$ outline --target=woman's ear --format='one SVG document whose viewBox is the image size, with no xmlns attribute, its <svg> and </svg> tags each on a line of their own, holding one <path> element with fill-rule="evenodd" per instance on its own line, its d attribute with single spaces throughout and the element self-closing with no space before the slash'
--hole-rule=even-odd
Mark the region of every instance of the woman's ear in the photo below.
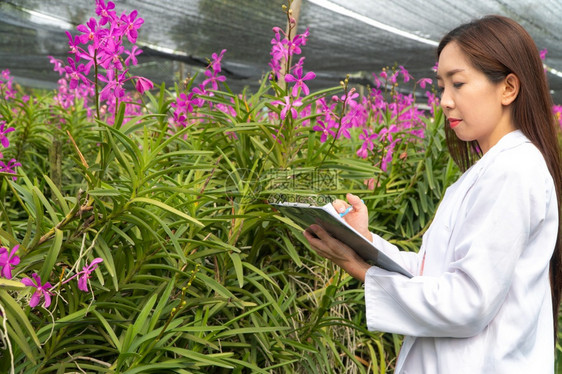
<svg viewBox="0 0 562 374">
<path fill-rule="evenodd" d="M 506 76 L 503 82 L 504 88 L 502 95 L 502 104 L 506 106 L 511 104 L 517 97 L 519 93 L 520 87 L 520 82 L 518 77 L 515 74 L 511 73 Z"/>
</svg>

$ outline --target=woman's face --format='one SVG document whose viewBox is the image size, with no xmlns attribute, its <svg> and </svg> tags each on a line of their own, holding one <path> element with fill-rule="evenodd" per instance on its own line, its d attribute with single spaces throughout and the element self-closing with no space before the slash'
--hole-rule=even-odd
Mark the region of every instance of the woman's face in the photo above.
<svg viewBox="0 0 562 374">
<path fill-rule="evenodd" d="M 515 129 L 511 121 L 510 108 L 502 104 L 503 95 L 505 88 L 504 82 L 492 83 L 483 72 L 476 69 L 461 50 L 456 42 L 451 42 L 444 47 L 440 55 L 437 74 L 438 85 L 442 91 L 441 105 L 448 120 L 446 124 L 453 129 L 457 137 L 464 141 L 477 141 L 481 150 L 484 154 L 505 135 Z"/>
</svg>

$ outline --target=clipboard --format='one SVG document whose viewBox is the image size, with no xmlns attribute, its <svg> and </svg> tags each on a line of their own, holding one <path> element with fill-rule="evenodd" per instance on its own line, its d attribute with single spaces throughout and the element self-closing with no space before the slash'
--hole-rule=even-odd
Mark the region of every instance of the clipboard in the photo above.
<svg viewBox="0 0 562 374">
<path fill-rule="evenodd" d="M 343 219 L 339 215 L 331 203 L 321 206 L 313 206 L 308 204 L 284 202 L 286 203 L 271 203 L 271 205 L 284 215 L 299 225 L 304 229 L 308 227 L 312 224 L 318 224 L 332 236 L 350 247 L 366 261 L 371 263 L 386 270 L 399 273 L 411 279 L 413 275 L 377 248 L 367 239 L 353 228 Z"/>
</svg>

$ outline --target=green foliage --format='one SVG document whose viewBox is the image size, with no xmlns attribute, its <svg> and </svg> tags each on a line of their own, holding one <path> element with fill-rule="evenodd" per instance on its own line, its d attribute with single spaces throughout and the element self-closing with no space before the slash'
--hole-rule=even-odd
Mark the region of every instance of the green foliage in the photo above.
<svg viewBox="0 0 562 374">
<path fill-rule="evenodd" d="M 90 120 L 80 105 L 63 111 L 45 93 L 27 102 L 18 99 L 0 104 L 8 124 L 17 129 L 5 154 L 17 156 L 22 163 L 17 180 L 5 175 L 0 182 L 0 240 L 5 247 L 20 244 L 21 261 L 13 281 L 0 283 L 0 303 L 5 324 L 1 330 L 7 347 L 1 351 L 0 371 L 8 372 L 13 364 L 16 373 L 85 372 L 130 373 L 161 372 L 194 373 L 213 372 L 256 373 L 330 372 L 385 373 L 392 369 L 401 337 L 366 331 L 361 285 L 310 252 L 299 230 L 290 226 L 266 203 L 274 196 L 342 197 L 348 191 L 362 195 L 370 209 L 372 228 L 408 251 L 416 248 L 442 195 L 457 173 L 445 153 L 441 111 L 425 121 L 425 138 L 398 144 L 388 173 L 355 155 L 353 141 L 320 142 L 320 135 L 302 118 L 271 122 L 263 112 L 278 112 L 266 84 L 255 94 L 215 92 L 214 103 L 234 103 L 236 116 L 208 108 L 199 112 L 205 121 L 171 133 L 167 118 L 171 95 L 162 88 L 156 96 L 149 95 L 141 117 L 125 118 L 118 112 L 113 126 Z M 53 304 L 48 308 L 27 306 L 31 291 L 16 280 L 35 272 L 53 285 Z M 291 189 L 279 184 L 279 174 L 299 178 L 315 170 L 329 170 L 337 183 L 313 188 L 294 179 Z M 76 282 L 63 282 L 96 257 L 104 260 L 90 277 L 90 292 L 79 291 Z M 340 91 L 341 87 L 311 94 L 302 101 L 315 105 L 315 99 Z"/>
</svg>

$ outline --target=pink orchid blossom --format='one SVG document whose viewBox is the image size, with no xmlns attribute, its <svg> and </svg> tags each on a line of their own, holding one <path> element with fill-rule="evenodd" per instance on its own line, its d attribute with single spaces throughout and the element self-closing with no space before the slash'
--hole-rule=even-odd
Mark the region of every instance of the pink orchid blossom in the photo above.
<svg viewBox="0 0 562 374">
<path fill-rule="evenodd" d="M 216 82 L 222 82 L 226 81 L 226 77 L 217 75 L 216 72 L 212 72 L 209 70 L 205 70 L 204 74 L 208 78 L 202 82 L 202 86 L 206 86 L 210 83 L 213 90 L 218 90 L 218 83 Z"/>
<path fill-rule="evenodd" d="M 114 21 L 117 17 L 115 11 L 111 11 L 116 7 L 114 3 L 110 1 L 106 5 L 104 0 L 96 0 L 97 6 L 95 11 L 98 16 L 100 16 L 100 20 L 99 24 L 103 26 L 108 22 Z"/>
<path fill-rule="evenodd" d="M 138 12 L 137 10 L 133 10 L 129 15 L 123 14 L 120 18 L 123 24 L 120 31 L 123 35 L 126 35 L 130 43 L 135 44 L 138 36 L 137 30 L 141 27 L 144 22 L 144 19 L 139 17 L 140 18 L 136 19 Z"/>
<path fill-rule="evenodd" d="M 75 55 L 75 59 L 78 60 L 79 53 L 80 37 L 77 35 L 73 37 L 71 33 L 68 31 L 66 31 L 66 34 L 69 40 L 68 44 L 70 49 L 69 52 L 70 53 Z"/>
<path fill-rule="evenodd" d="M 426 85 L 428 84 L 432 84 L 432 79 L 428 78 L 423 78 L 419 80 L 418 79 L 417 83 L 420 87 L 425 89 Z"/>
<path fill-rule="evenodd" d="M 226 49 L 223 49 L 217 56 L 217 53 L 214 53 L 211 55 L 212 59 L 210 66 L 216 73 L 221 72 L 221 62 L 224 55 L 226 51 Z"/>
<path fill-rule="evenodd" d="M 97 268 L 99 263 L 103 262 L 103 258 L 95 258 L 90 264 L 83 267 L 82 271 L 78 273 L 79 277 L 78 282 L 78 288 L 83 291 L 85 292 L 89 292 L 88 287 L 88 279 L 90 278 L 90 274 Z"/>
<path fill-rule="evenodd" d="M 16 131 L 15 130 L 15 128 L 11 127 L 7 127 L 5 121 L 0 121 L 0 143 L 3 147 L 7 148 L 10 144 L 8 139 L 6 135 L 10 132 Z"/>
<path fill-rule="evenodd" d="M 359 139 L 364 140 L 364 141 L 360 148 L 357 152 L 357 155 L 362 158 L 367 158 L 368 156 L 369 151 L 372 151 L 374 147 L 374 139 L 375 141 L 378 135 L 375 133 L 370 129 L 366 129 L 359 135 Z"/>
<path fill-rule="evenodd" d="M 104 46 L 100 47 L 100 65 L 106 69 L 114 68 L 120 71 L 124 69 L 123 65 L 121 61 L 121 54 L 123 54 L 125 49 L 121 44 L 120 40 L 116 40 L 115 38 L 108 38 Z"/>
<path fill-rule="evenodd" d="M 29 302 L 30 307 L 33 308 L 39 304 L 41 297 L 44 297 L 44 302 L 43 307 L 48 308 L 51 303 L 51 292 L 49 291 L 52 287 L 50 283 L 46 281 L 43 285 L 40 277 L 37 273 L 33 273 L 32 276 L 33 280 L 29 278 L 23 278 L 21 281 L 24 285 L 35 288 L 36 290 L 33 294 Z"/>
<path fill-rule="evenodd" d="M 49 62 L 53 64 L 54 65 L 53 69 L 54 71 L 59 73 L 59 75 L 62 75 L 66 73 L 65 69 L 62 65 L 62 61 L 53 57 L 54 56 L 48 56 L 49 60 Z"/>
<path fill-rule="evenodd" d="M 88 83 L 88 80 L 83 73 L 85 73 L 86 67 L 82 64 L 76 65 L 75 60 L 69 57 L 68 60 L 68 64 L 65 68 L 67 74 L 69 75 L 70 79 L 69 88 L 73 89 L 77 87 L 80 80 L 84 82 L 84 83 Z"/>
<path fill-rule="evenodd" d="M 6 164 L 1 158 L 0 161 L 0 172 L 5 173 L 11 174 L 15 174 L 15 168 L 18 167 L 22 167 L 21 163 L 17 162 L 16 159 L 12 158 Z M 13 180 L 17 180 L 17 176 L 16 178 L 14 175 Z"/>
<path fill-rule="evenodd" d="M 96 19 L 92 17 L 85 25 L 78 25 L 77 28 L 78 31 L 82 32 L 82 35 L 79 36 L 80 43 L 85 44 L 89 42 L 89 41 L 93 41 L 95 47 L 97 48 L 99 44 L 98 45 L 98 41 L 100 34 L 100 30 L 99 32 Z"/>
<path fill-rule="evenodd" d="M 13 247 L 11 251 L 4 247 L 0 247 L 0 266 L 2 269 L 1 273 L 4 278 L 8 279 L 12 279 L 12 268 L 20 263 L 20 258 L 16 254 L 19 248 L 19 244 Z"/>
<path fill-rule="evenodd" d="M 290 112 L 291 116 L 293 119 L 297 118 L 298 114 L 298 113 L 295 107 L 301 106 L 303 102 L 299 99 L 297 99 L 292 102 L 291 101 L 291 97 L 289 96 L 285 96 L 283 101 L 278 100 L 271 103 L 273 105 L 279 105 L 283 106 L 283 108 L 280 113 L 280 118 L 284 121 L 287 116 L 288 112 Z"/>
<path fill-rule="evenodd" d="M 399 68 L 400 73 L 402 74 L 404 83 L 405 83 L 409 82 L 411 78 L 413 78 L 409 73 L 404 67 L 405 66 L 400 65 Z"/>
<path fill-rule="evenodd" d="M 100 74 L 98 77 L 99 80 L 108 84 L 101 90 L 100 95 L 101 100 L 112 100 L 116 98 L 121 98 L 125 95 L 125 91 L 123 87 L 125 80 L 127 70 L 116 76 L 115 76 L 113 68 L 106 71 L 107 75 L 105 76 Z"/>
<path fill-rule="evenodd" d="M 302 64 L 297 66 L 294 70 L 295 75 L 290 74 L 286 74 L 285 79 L 286 82 L 295 83 L 292 90 L 292 95 L 297 97 L 300 88 L 305 96 L 309 95 L 310 91 L 309 87 L 303 82 L 307 80 L 311 80 L 315 79 L 316 75 L 314 72 L 308 72 L 303 77 L 303 70 Z"/>
<path fill-rule="evenodd" d="M 438 68 L 438 62 L 435 62 L 434 66 L 432 68 L 433 71 L 436 72 L 437 72 Z"/>
<path fill-rule="evenodd" d="M 135 87 L 138 92 L 142 94 L 143 93 L 148 90 L 152 89 L 154 85 L 153 82 L 146 78 L 138 76 L 134 77 L 132 77 L 137 79 L 137 81 Z"/>
<path fill-rule="evenodd" d="M 138 63 L 136 56 L 142 53 L 143 51 L 135 45 L 134 45 L 130 51 L 128 50 L 123 51 L 129 56 L 125 59 L 125 63 L 128 67 L 132 62 L 132 65 L 137 65 Z"/>
<path fill-rule="evenodd" d="M 326 141 L 329 135 L 335 138 L 336 134 L 333 130 L 330 129 L 333 127 L 330 123 L 325 123 L 321 120 L 317 120 L 318 125 L 314 126 L 313 130 L 317 131 L 321 131 L 322 133 L 320 141 L 321 141 L 321 143 L 327 142 Z"/>
</svg>

